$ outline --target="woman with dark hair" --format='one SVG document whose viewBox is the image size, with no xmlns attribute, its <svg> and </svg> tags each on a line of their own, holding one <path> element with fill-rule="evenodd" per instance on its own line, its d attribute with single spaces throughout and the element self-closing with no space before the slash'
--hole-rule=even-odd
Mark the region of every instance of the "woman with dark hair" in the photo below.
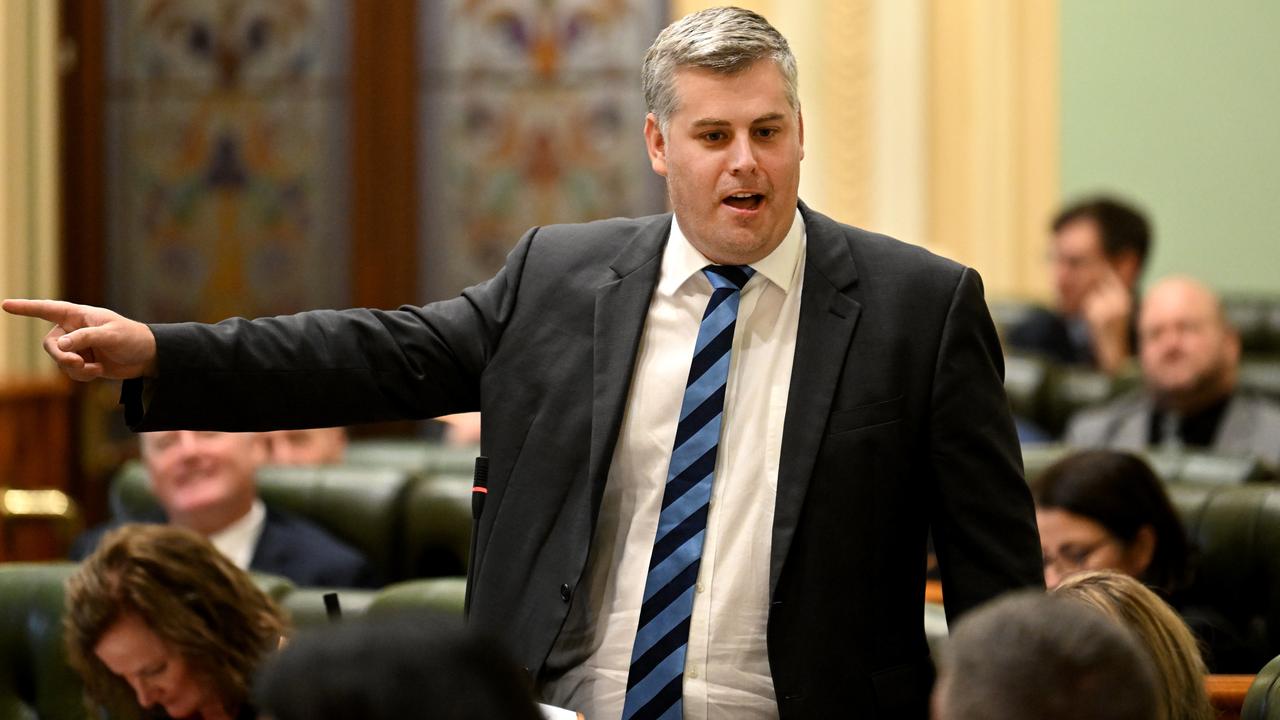
<svg viewBox="0 0 1280 720">
<path fill-rule="evenodd" d="M 1139 579 L 1168 599 L 1185 586 L 1189 579 L 1189 548 L 1184 529 L 1156 475 L 1143 460 L 1129 453 L 1106 450 L 1090 450 L 1070 455 L 1047 468 L 1032 484 L 1043 554 L 1046 584 L 1053 589 L 1069 575 L 1086 570 L 1117 570 Z"/>
<path fill-rule="evenodd" d="M 83 678 L 89 700 L 111 710 L 136 712 L 156 708 L 155 716 L 215 720 L 256 717 L 247 700 L 252 673 L 265 655 L 277 647 L 287 625 L 282 611 L 241 571 L 200 535 L 173 525 L 126 525 L 108 534 L 67 583 L 65 631 L 71 665 Z"/>
<path fill-rule="evenodd" d="M 1184 592 L 1193 576 L 1192 551 L 1184 529 L 1162 485 L 1147 463 L 1133 454 L 1108 450 L 1093 450 L 1076 453 L 1054 463 L 1031 483 L 1042 547 L 1046 585 L 1053 590 L 1068 577 L 1083 571 L 1113 570 L 1137 578 L 1177 609 L 1204 646 L 1204 658 L 1212 672 L 1256 672 L 1265 659 L 1242 638 L 1246 636 L 1213 607 L 1186 604 Z"/>
</svg>

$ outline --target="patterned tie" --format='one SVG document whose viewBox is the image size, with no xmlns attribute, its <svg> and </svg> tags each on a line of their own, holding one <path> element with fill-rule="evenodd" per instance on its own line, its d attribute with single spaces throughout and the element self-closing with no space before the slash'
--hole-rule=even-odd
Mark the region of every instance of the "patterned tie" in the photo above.
<svg viewBox="0 0 1280 720">
<path fill-rule="evenodd" d="M 740 298 L 740 291 L 755 271 L 748 266 L 709 266 L 702 270 L 714 288 L 701 322 L 683 400 L 641 607 L 637 635 L 634 643 L 623 713 L 623 719 L 682 718 L 682 685 L 695 585 L 699 569 L 718 448 L 731 349 Z"/>
</svg>

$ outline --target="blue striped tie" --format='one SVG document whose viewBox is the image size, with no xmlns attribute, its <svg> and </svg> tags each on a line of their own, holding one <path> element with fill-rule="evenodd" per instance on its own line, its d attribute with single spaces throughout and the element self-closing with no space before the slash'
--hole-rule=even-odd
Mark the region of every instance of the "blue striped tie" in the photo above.
<svg viewBox="0 0 1280 720">
<path fill-rule="evenodd" d="M 655 540 L 646 580 L 637 633 L 633 648 L 623 714 L 623 719 L 682 718 L 683 678 L 695 584 L 699 569 L 718 448 L 731 350 L 741 289 L 755 271 L 748 266 L 709 266 L 702 270 L 714 288 L 704 312 L 683 399 Z"/>
</svg>

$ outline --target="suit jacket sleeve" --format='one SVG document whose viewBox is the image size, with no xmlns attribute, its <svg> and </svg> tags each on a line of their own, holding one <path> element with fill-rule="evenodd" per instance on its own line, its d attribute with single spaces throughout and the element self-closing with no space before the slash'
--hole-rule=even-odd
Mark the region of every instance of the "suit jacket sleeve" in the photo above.
<svg viewBox="0 0 1280 720">
<path fill-rule="evenodd" d="M 493 355 L 515 304 L 520 276 L 536 227 L 523 237 L 494 278 L 464 291 L 460 297 L 422 307 L 404 306 L 394 311 L 364 309 L 311 311 L 288 316 L 250 320 L 235 318 L 211 325 L 194 323 L 152 325 L 157 347 L 157 378 L 126 381 L 122 396 L 128 425 L 136 431 L 176 428 L 244 431 L 344 425 L 377 421 L 421 418 L 479 409 L 479 379 L 488 359 Z"/>
<path fill-rule="evenodd" d="M 1043 587 L 1043 572 L 1032 499 L 1023 478 L 1021 455 L 1002 383 L 1003 363 L 999 343 L 983 298 L 981 282 L 974 270 L 964 269 L 954 292 L 940 344 L 932 393 L 931 460 L 937 485 L 931 520 L 949 620 L 1006 589 L 1028 586 Z"/>
</svg>

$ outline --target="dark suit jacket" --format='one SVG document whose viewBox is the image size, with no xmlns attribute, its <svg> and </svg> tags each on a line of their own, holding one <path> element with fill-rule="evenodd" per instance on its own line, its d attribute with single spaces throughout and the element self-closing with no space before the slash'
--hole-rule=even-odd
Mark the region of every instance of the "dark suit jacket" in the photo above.
<svg viewBox="0 0 1280 720">
<path fill-rule="evenodd" d="M 837 223 L 801 205 L 807 229 L 807 258 L 772 537 L 768 652 L 782 717 L 925 717 L 932 672 L 922 622 L 927 532 L 932 526 L 950 619 L 1003 591 L 1044 582 L 1033 510 L 1003 387 L 1000 349 L 976 272 L 912 246 Z M 490 458 L 488 501 L 477 526 L 469 593 L 470 622 L 503 638 L 535 678 L 540 677 L 582 574 L 623 413 L 637 348 L 672 217 L 668 215 L 533 229 L 520 241 L 497 276 L 453 300 L 395 311 L 321 311 L 254 321 L 236 319 L 213 325 L 156 325 L 158 377 L 145 383 L 129 382 L 125 389 L 126 414 L 134 429 L 173 427 L 249 429 L 332 425 L 483 410 L 483 453 Z"/>
<path fill-rule="evenodd" d="M 1087 343 L 1083 344 L 1077 343 L 1072 337 L 1066 321 L 1063 316 L 1047 309 L 1037 307 L 1022 321 L 1007 331 L 1005 339 L 1006 343 L 1011 350 L 1038 355 L 1054 361 L 1067 364 L 1093 366 L 1095 362 L 1093 350 Z"/>
<path fill-rule="evenodd" d="M 279 575 L 300 586 L 313 587 L 372 587 L 374 583 L 373 573 L 364 556 L 306 519 L 268 508 L 266 518 L 249 567 L 251 571 Z M 70 550 L 70 560 L 81 561 L 95 550 L 106 532 L 120 526 L 122 521 L 113 521 L 87 530 L 75 539 Z M 137 521 L 164 523 L 164 516 L 143 518 Z"/>
</svg>

